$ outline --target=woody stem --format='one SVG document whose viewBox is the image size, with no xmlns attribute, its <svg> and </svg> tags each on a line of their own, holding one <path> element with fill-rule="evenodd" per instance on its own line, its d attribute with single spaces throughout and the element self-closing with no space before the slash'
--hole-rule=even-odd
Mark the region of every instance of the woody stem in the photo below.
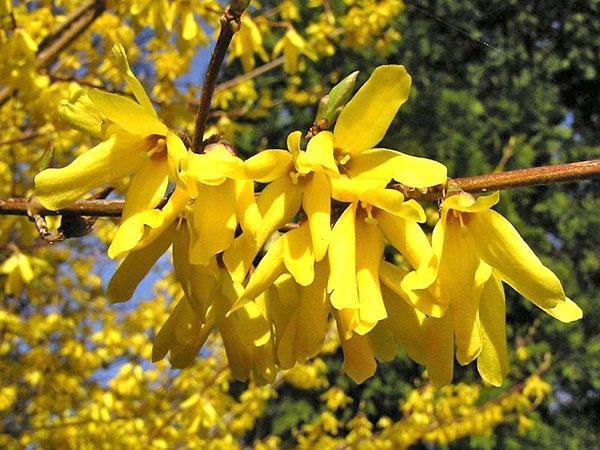
<svg viewBox="0 0 600 450">
<path fill-rule="evenodd" d="M 566 182 L 579 181 L 600 177 L 600 159 L 556 165 L 544 166 L 469 177 L 451 179 L 446 186 L 472 193 L 476 193 Z M 41 216 L 71 214 L 72 215 L 118 217 L 122 214 L 124 202 L 119 200 L 100 200 L 94 199 L 77 201 L 72 206 L 56 211 L 52 211 L 42 208 L 35 208 L 35 212 Z M 33 204 L 31 200 L 24 198 L 8 198 L 0 200 L 0 215 L 19 215 L 26 216 L 31 209 Z M 421 191 L 409 188 L 399 184 L 389 186 L 405 193 L 407 199 L 426 200 L 435 200 L 440 198 L 444 192 L 445 186 L 438 186 Z"/>
<path fill-rule="evenodd" d="M 249 5 L 250 0 L 233 0 L 220 19 L 221 27 L 208 67 L 202 89 L 196 117 L 195 126 L 192 144 L 192 150 L 196 153 L 201 153 L 204 147 L 203 138 L 209 115 L 212 98 L 214 94 L 217 80 L 223 61 L 234 34 L 239 29 L 241 16 Z"/>
</svg>

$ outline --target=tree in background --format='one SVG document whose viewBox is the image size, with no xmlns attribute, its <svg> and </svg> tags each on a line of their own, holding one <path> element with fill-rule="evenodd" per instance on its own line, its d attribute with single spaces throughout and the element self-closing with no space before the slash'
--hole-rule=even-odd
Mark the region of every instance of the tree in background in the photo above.
<svg viewBox="0 0 600 450">
<path fill-rule="evenodd" d="M 341 373 L 341 352 L 334 333 L 328 336 L 322 357 L 284 373 L 271 387 L 233 381 L 220 341 L 212 337 L 193 367 L 176 372 L 165 363 L 151 365 L 152 341 L 167 317 L 178 288 L 163 262 L 150 277 L 157 283 L 131 306 L 109 306 L 102 290 L 114 267 L 101 252 L 115 235 L 115 223 L 109 220 L 48 219 L 48 229 L 69 236 L 85 234 L 93 224 L 94 234 L 49 247 L 25 218 L 7 217 L 2 220 L 5 294 L 2 310 L 2 385 L 0 396 L 3 446 L 62 446 L 189 446 L 226 448 L 246 443 L 264 447 L 299 445 L 333 447 L 406 446 L 421 441 L 445 444 L 472 435 L 471 445 L 492 446 L 495 439 L 510 445 L 593 442 L 597 407 L 595 324 L 592 306 L 595 268 L 593 184 L 514 190 L 499 206 L 557 274 L 591 319 L 568 329 L 540 316 L 509 293 L 509 340 L 515 343 L 513 370 L 502 391 L 479 385 L 471 368 L 457 369 L 456 385 L 435 391 L 423 376 L 423 369 L 404 357 L 380 366 L 374 379 L 358 386 Z M 284 1 L 247 12 L 231 46 L 230 61 L 217 88 L 207 134 L 221 133 L 245 158 L 265 148 L 279 148 L 290 129 L 311 127 L 318 101 L 338 81 L 359 67 L 361 82 L 382 63 L 404 63 L 415 80 L 411 96 L 386 138 L 389 147 L 444 161 L 453 177 L 592 157 L 597 126 L 593 104 L 597 39 L 594 3 L 530 9 L 509 2 L 496 5 L 444 2 L 424 7 L 392 1 L 344 3 Z M 6 125 L 1 143 L 3 197 L 26 197 L 32 193 L 34 175 L 49 165 L 61 167 L 98 141 L 70 128 L 60 116 L 69 118 L 69 102 L 82 86 L 123 93 L 124 84 L 110 51 L 114 42 L 121 42 L 160 115 L 184 137 L 192 138 L 198 95 L 196 54 L 208 59 L 199 49 L 208 44 L 224 8 L 216 2 L 151 2 L 33 3 L 3 5 L 3 60 L 0 120 Z M 434 203 L 427 211 L 430 228 L 438 219 Z M 549 402 L 541 404 L 551 387 L 541 377 L 555 388 Z M 553 352 L 552 365 L 543 355 Z M 117 184 L 117 196 L 127 185 Z"/>
</svg>

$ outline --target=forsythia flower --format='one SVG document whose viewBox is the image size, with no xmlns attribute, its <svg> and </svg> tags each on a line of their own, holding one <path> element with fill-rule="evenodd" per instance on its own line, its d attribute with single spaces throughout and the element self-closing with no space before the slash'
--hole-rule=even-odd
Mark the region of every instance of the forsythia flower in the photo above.
<svg viewBox="0 0 600 450">
<path fill-rule="evenodd" d="M 19 251 L 16 251 L 15 253 L 0 265 L 0 274 L 4 274 L 8 276 L 4 287 L 4 291 L 6 295 L 19 296 L 24 288 L 35 276 L 28 257 Z"/>
<path fill-rule="evenodd" d="M 266 62 L 269 58 L 263 47 L 263 39 L 260 31 L 257 26 L 247 14 L 241 24 L 240 30 L 233 37 L 229 53 L 231 62 L 236 58 L 240 58 L 244 72 L 247 72 L 255 68 L 256 63 L 254 54 L 258 55 L 260 59 Z"/>
<path fill-rule="evenodd" d="M 464 365 L 479 357 L 478 368 L 484 379 L 494 385 L 500 385 L 508 369 L 508 359 L 506 351 L 504 292 L 500 281 L 505 282 L 526 298 L 554 317 L 564 322 L 569 322 L 580 319 L 582 315 L 581 309 L 566 296 L 556 275 L 541 262 L 509 222 L 490 208 L 499 201 L 498 192 L 475 199 L 471 194 L 463 193 L 446 198 L 442 204 L 442 217 L 434 229 L 432 241 L 432 259 L 407 276 L 401 284 L 408 290 L 426 289 L 435 283 L 440 306 L 447 311 L 442 318 L 428 318 L 425 324 L 424 333 L 428 350 L 427 367 L 434 384 L 448 384 L 452 378 L 454 343 L 457 349 L 457 360 Z"/>
<path fill-rule="evenodd" d="M 441 204 L 441 216 L 430 240 L 419 224 L 428 219 L 421 205 L 388 185 L 393 181 L 413 190 L 447 184 L 447 169 L 440 163 L 378 146 L 400 107 L 407 99 L 412 81 L 402 65 L 379 66 L 350 100 L 355 77 L 331 91 L 305 146 L 300 131 L 289 133 L 286 149 L 268 149 L 242 161 L 228 144 L 209 144 L 201 155 L 193 153 L 158 118 L 143 87 L 131 72 L 122 47 L 114 47 L 120 70 L 138 102 L 117 95 L 96 91 L 76 93 L 74 102 L 62 105 L 61 114 L 78 128 L 105 140 L 62 169 L 48 169 L 36 176 L 36 193 L 44 207 L 60 209 L 95 188 L 132 174 L 121 223 L 108 251 L 109 256 L 123 258 L 108 286 L 107 295 L 112 302 L 127 301 L 161 256 L 171 248 L 176 285 L 176 305 L 155 338 L 152 358 L 156 361 L 169 354 L 173 367 L 188 367 L 215 328 L 220 332 L 232 373 L 237 379 L 273 382 L 277 369 L 289 369 L 322 352 L 331 318 L 336 325 L 344 357 L 344 371 L 358 383 L 373 375 L 378 361 L 392 361 L 400 345 L 415 362 L 425 365 L 434 386 L 452 381 L 455 349 L 459 364 L 475 361 L 483 380 L 499 387 L 508 371 L 503 281 L 555 318 L 568 323 L 581 317 L 581 310 L 566 296 L 558 279 L 533 253 L 509 222 L 490 208 L 498 202 L 498 193 L 477 198 L 463 192 L 447 196 Z M 264 53 L 258 27 L 246 19 L 234 51 L 248 71 L 254 64 L 254 52 Z M 23 255 L 14 254 L 0 269 L 9 275 L 8 292 L 16 295 L 34 276 Z M 297 70 L 298 54 L 307 51 L 301 37 L 291 28 L 275 50 L 286 53 L 286 70 Z M 400 253 L 407 265 L 402 267 L 386 261 L 384 251 L 387 243 Z M 165 2 L 140 2 L 136 8 L 159 8 Z M 174 186 L 166 203 L 160 208 L 169 182 Z M 185 21 L 193 20 L 186 5 L 181 5 Z M 277 231 L 293 220 L 297 222 L 275 238 Z M 254 268 L 256 257 L 265 246 L 266 252 Z M 255 196 L 255 182 L 265 185 Z"/>
<path fill-rule="evenodd" d="M 124 224 L 146 210 L 157 206 L 163 199 L 169 179 L 177 179 L 177 167 L 187 152 L 180 138 L 159 120 L 151 102 L 141 84 L 132 73 L 123 48 L 118 44 L 112 47 L 119 69 L 137 101 L 121 96 L 96 90 L 91 91 L 86 95 L 93 106 L 82 111 L 90 111 L 89 121 L 99 120 L 106 140 L 84 153 L 63 169 L 46 169 L 35 177 L 36 196 L 44 207 L 55 210 L 69 205 L 92 189 L 109 184 L 133 173 L 126 196 L 122 222 Z"/>
<path fill-rule="evenodd" d="M 299 67 L 299 56 L 304 55 L 314 61 L 318 60 L 315 52 L 303 38 L 290 26 L 284 36 L 276 44 L 273 51 L 274 58 L 283 52 L 284 58 L 284 69 L 286 73 L 293 74 L 297 72 Z"/>
</svg>

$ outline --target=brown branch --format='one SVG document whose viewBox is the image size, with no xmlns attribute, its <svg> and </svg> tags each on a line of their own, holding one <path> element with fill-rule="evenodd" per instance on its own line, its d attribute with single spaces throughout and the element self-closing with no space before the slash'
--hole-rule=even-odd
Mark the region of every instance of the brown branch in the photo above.
<svg viewBox="0 0 600 450">
<path fill-rule="evenodd" d="M 57 58 L 59 54 L 85 31 L 105 9 L 106 5 L 104 0 L 92 0 L 87 2 L 72 12 L 66 20 L 48 37 L 40 44 L 35 62 L 35 68 L 40 69 L 48 67 Z M 12 96 L 12 89 L 9 87 L 4 87 L 0 92 L 0 107 Z"/>
<path fill-rule="evenodd" d="M 449 187 L 472 193 L 477 193 L 556 183 L 585 180 L 600 177 L 600 159 L 557 165 L 536 167 L 478 176 L 452 179 L 447 183 Z M 122 213 L 124 202 L 120 200 L 105 200 L 92 199 L 76 201 L 72 206 L 56 211 L 44 209 L 37 209 L 36 213 L 43 216 L 71 214 L 98 217 L 119 217 Z M 417 190 L 398 184 L 394 184 L 390 187 L 404 192 L 407 198 L 419 200 L 435 200 L 441 198 L 445 188 L 443 185 L 424 190 Z M 28 211 L 31 207 L 31 202 L 24 198 L 9 198 L 0 200 L 0 215 L 28 215 Z"/>
<path fill-rule="evenodd" d="M 203 138 L 209 114 L 212 99 L 215 90 L 217 78 L 225 56 L 232 39 L 235 32 L 239 30 L 241 16 L 249 5 L 250 0 L 232 0 L 230 5 L 225 11 L 220 20 L 221 26 L 218 38 L 209 63 L 202 89 L 200 101 L 197 112 L 192 147 L 194 152 L 201 153 L 203 149 Z"/>
<path fill-rule="evenodd" d="M 0 141 L 0 146 L 5 145 L 10 145 L 24 142 L 52 134 L 52 132 L 48 132 L 30 131 L 32 132 L 27 132 L 18 137 L 9 139 L 8 140 Z"/>
<path fill-rule="evenodd" d="M 480 193 L 492 191 L 566 182 L 584 180 L 600 176 L 600 159 L 592 160 L 571 163 L 536 167 L 462 178 L 451 179 L 446 186 L 438 186 L 420 191 L 408 188 L 399 184 L 394 184 L 390 187 L 404 192 L 407 197 L 419 200 L 435 200 L 441 198 L 446 187 L 459 189 L 471 193 Z"/>
</svg>

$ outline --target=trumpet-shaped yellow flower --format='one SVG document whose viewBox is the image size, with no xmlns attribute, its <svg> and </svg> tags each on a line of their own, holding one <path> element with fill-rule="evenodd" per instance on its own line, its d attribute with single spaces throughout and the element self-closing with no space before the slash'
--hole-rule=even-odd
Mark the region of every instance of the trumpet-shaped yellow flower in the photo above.
<svg viewBox="0 0 600 450">
<path fill-rule="evenodd" d="M 507 364 L 504 348 L 504 327 L 499 327 L 498 322 L 504 323 L 504 295 L 499 280 L 507 283 L 523 296 L 554 317 L 564 322 L 578 320 L 582 315 L 580 308 L 567 297 L 558 278 L 544 265 L 527 245 L 512 225 L 503 216 L 489 209 L 499 201 L 498 192 L 475 199 L 470 194 L 462 193 L 448 197 L 442 204 L 442 217 L 434 229 L 432 242 L 433 254 L 429 264 L 424 264 L 405 278 L 402 285 L 406 290 L 427 288 L 435 284 L 441 306 L 447 310 L 443 318 L 427 318 L 426 334 L 432 354 L 427 361 L 428 369 L 435 384 L 449 383 L 452 378 L 452 362 L 455 342 L 457 350 L 457 360 L 464 365 L 481 356 L 478 366 L 483 377 L 492 384 L 499 385 L 506 371 Z"/>
<path fill-rule="evenodd" d="M 272 334 L 268 320 L 264 295 L 233 313 L 227 314 L 235 300 L 239 297 L 242 287 L 233 281 L 227 271 L 218 267 L 214 259 L 206 266 L 191 264 L 188 259 L 189 237 L 185 229 L 180 229 L 175 233 L 173 249 L 173 260 L 177 279 L 182 285 L 184 294 L 167 321 L 156 336 L 153 352 L 153 361 L 161 359 L 170 351 L 171 364 L 176 367 L 185 367 L 191 364 L 208 337 L 215 328 L 219 328 L 233 376 L 241 381 L 251 377 L 260 383 L 273 382 L 275 374 Z"/>
<path fill-rule="evenodd" d="M 225 263 L 235 279 L 241 282 L 245 277 L 256 254 L 269 236 L 296 215 L 301 204 L 308 218 L 315 260 L 320 261 L 326 253 L 330 238 L 331 194 L 330 180 L 338 177 L 341 170 L 347 172 L 350 176 L 381 181 L 384 185 L 393 179 L 411 187 L 420 188 L 446 183 L 446 168 L 441 164 L 431 160 L 409 156 L 393 150 L 371 148 L 381 140 L 399 108 L 407 98 L 410 87 L 410 78 L 403 66 L 390 65 L 378 67 L 367 81 L 343 109 L 333 131 L 321 131 L 309 141 L 306 151 L 300 149 L 301 133 L 296 131 L 288 136 L 288 150 L 266 150 L 245 161 L 248 178 L 259 182 L 270 183 L 263 191 L 257 200 L 262 218 L 260 230 L 255 239 L 243 234 L 236 239 L 230 250 L 225 253 Z"/>
<path fill-rule="evenodd" d="M 297 214 L 301 205 L 308 218 L 312 250 L 314 257 L 313 262 L 322 260 L 326 253 L 330 233 L 331 197 L 330 178 L 340 176 L 333 156 L 332 133 L 323 131 L 309 141 L 306 151 L 300 149 L 301 132 L 297 131 L 288 136 L 288 150 L 266 150 L 245 161 L 245 167 L 247 178 L 260 182 L 270 182 L 257 199 L 257 203 L 261 217 L 260 227 L 254 237 L 245 233 L 236 239 L 230 251 L 225 253 L 224 262 L 236 280 L 242 281 L 250 268 L 252 261 L 264 243 L 277 229 L 293 219 Z"/>
<path fill-rule="evenodd" d="M 121 96 L 96 90 L 89 91 L 88 97 L 97 111 L 90 115 L 90 120 L 101 118 L 106 140 L 84 153 L 64 168 L 43 170 L 35 179 L 36 195 L 44 207 L 55 210 L 69 205 L 92 189 L 112 183 L 128 175 L 133 175 L 126 196 L 122 222 L 123 224 L 145 210 L 156 207 L 163 200 L 169 178 L 176 179 L 179 162 L 185 157 L 187 150 L 178 136 L 172 132 L 159 120 L 151 102 L 141 84 L 132 73 L 122 46 L 116 44 L 113 49 L 119 69 L 137 101 Z"/>
<path fill-rule="evenodd" d="M 379 282 L 379 272 L 385 244 L 383 230 L 392 237 L 391 242 L 407 241 L 406 231 L 412 228 L 404 222 L 425 222 L 425 215 L 421 206 L 414 200 L 405 201 L 403 194 L 397 191 L 385 188 L 386 181 L 376 180 L 354 179 L 342 177 L 332 180 L 333 196 L 336 200 L 350 203 L 349 207 L 344 211 L 334 226 L 328 254 L 331 270 L 328 286 L 333 307 L 344 312 L 344 316 L 351 313 L 347 329 L 362 334 L 368 333 L 379 321 L 387 317 Z M 384 228 L 379 225 L 379 217 L 383 218 Z M 408 247 L 402 245 L 400 251 Z M 400 226 L 395 226 L 398 221 Z"/>
</svg>

